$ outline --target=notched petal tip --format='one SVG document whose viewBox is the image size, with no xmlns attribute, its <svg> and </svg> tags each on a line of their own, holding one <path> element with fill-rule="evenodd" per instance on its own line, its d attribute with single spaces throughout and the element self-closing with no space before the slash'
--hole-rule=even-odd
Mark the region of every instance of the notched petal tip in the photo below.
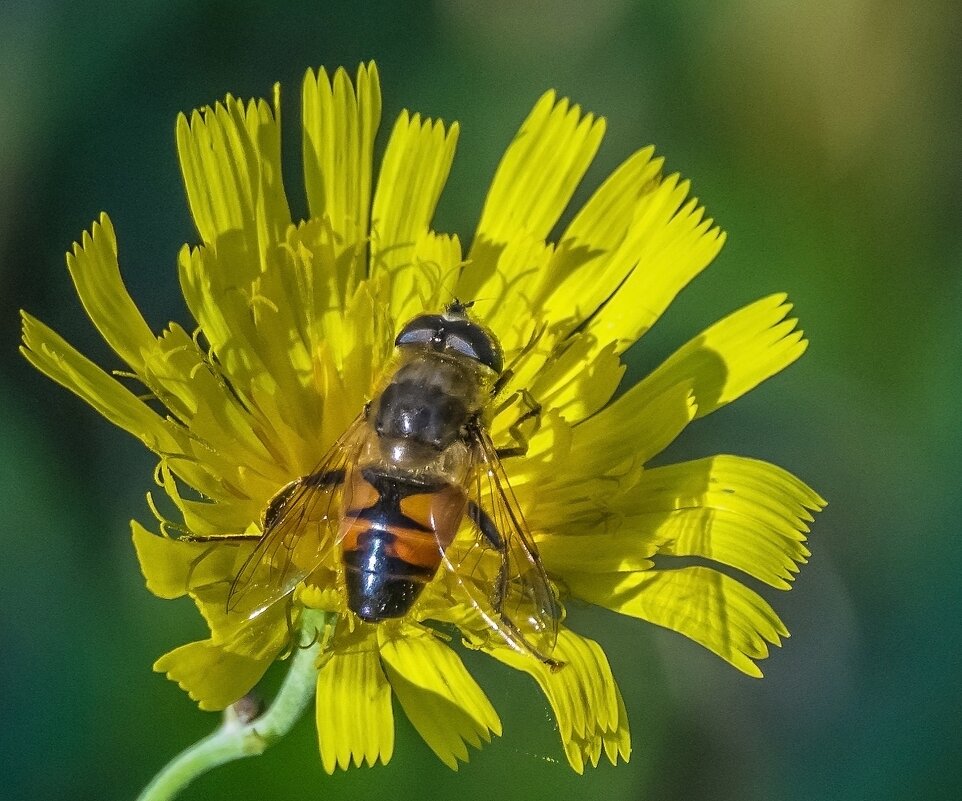
<svg viewBox="0 0 962 801">
<path fill-rule="evenodd" d="M 158 597 L 169 599 L 181 597 L 189 592 L 217 585 L 223 586 L 225 599 L 227 587 L 246 557 L 254 547 L 255 537 L 251 541 L 193 542 L 154 534 L 141 525 L 137 520 L 131 520 L 132 539 L 141 570 L 149 590 Z"/>
<path fill-rule="evenodd" d="M 222 711 L 241 698 L 261 679 L 273 660 L 252 658 L 227 651 L 210 640 L 188 643 L 165 654 L 155 661 L 153 668 L 155 672 L 164 673 L 168 679 L 177 683 L 203 711 Z"/>
<path fill-rule="evenodd" d="M 708 328 L 673 354 L 630 392 L 641 395 L 652 394 L 666 383 L 686 377 L 692 379 L 699 404 L 699 416 L 704 416 L 739 397 L 782 370 L 800 357 L 807 347 L 802 331 L 796 328 L 797 319 L 786 319 L 792 307 L 784 293 L 777 293 L 761 299 L 729 315 Z"/>
<path fill-rule="evenodd" d="M 393 754 L 395 731 L 390 687 L 381 665 L 376 642 L 367 629 L 361 629 L 350 636 L 342 626 L 334 640 L 334 650 L 318 670 L 316 721 L 319 749 L 324 770 L 328 773 L 353 766 L 386 764 Z"/>
<path fill-rule="evenodd" d="M 560 632 L 553 656 L 567 664 L 560 670 L 553 670 L 545 664 L 504 648 L 486 649 L 493 657 L 513 668 L 524 671 L 534 678 L 552 706 L 564 750 L 570 765 L 575 772 L 582 774 L 587 764 L 597 765 L 602 751 L 614 765 L 619 757 L 625 761 L 630 753 L 630 736 L 624 703 L 604 651 L 598 643 L 565 629 Z"/>
<path fill-rule="evenodd" d="M 515 136 L 500 162 L 486 200 L 475 238 L 477 245 L 502 245 L 527 239 L 545 240 L 563 212 L 597 152 L 604 133 L 605 121 L 590 114 L 583 116 L 580 108 L 551 90 L 541 96 Z"/>
<path fill-rule="evenodd" d="M 457 770 L 459 763 L 469 761 L 468 745 L 477 748 L 501 732 L 501 722 L 489 700 L 452 649 L 424 629 L 408 628 L 392 633 L 382 628 L 378 633 L 384 665 L 398 700 L 412 724 L 435 754 L 451 769 Z"/>
<path fill-rule="evenodd" d="M 772 608 L 761 596 L 738 581 L 712 568 L 697 565 L 670 569 L 654 569 L 638 573 L 599 575 L 574 575 L 567 580 L 572 592 L 585 599 L 626 615 L 637 617 L 678 632 L 702 645 L 749 676 L 760 677 L 762 673 L 755 662 L 769 656 L 769 645 L 779 646 L 789 632 Z"/>
</svg>

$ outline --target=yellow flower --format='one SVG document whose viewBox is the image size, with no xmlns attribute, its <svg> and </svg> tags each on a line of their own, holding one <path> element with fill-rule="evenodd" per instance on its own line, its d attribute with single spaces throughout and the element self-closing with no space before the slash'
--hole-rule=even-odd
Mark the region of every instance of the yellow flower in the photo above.
<svg viewBox="0 0 962 801">
<path fill-rule="evenodd" d="M 431 230 L 433 214 L 452 162 L 459 127 L 404 112 L 396 120 L 375 182 L 372 149 L 382 110 L 377 70 L 361 66 L 353 83 L 344 71 L 307 73 L 303 87 L 303 154 L 310 219 L 292 223 L 281 176 L 279 102 L 227 100 L 177 120 L 176 137 L 187 196 L 202 244 L 182 247 L 177 264 L 184 295 L 198 328 L 192 333 L 174 323 L 155 337 L 121 283 L 114 229 L 105 214 L 66 256 L 71 276 L 89 317 L 129 369 L 117 379 L 97 367 L 39 321 L 24 313 L 24 355 L 36 366 L 158 454 L 157 481 L 177 508 L 176 521 L 159 514 L 159 535 L 133 521 L 133 540 L 149 589 L 164 599 L 190 594 L 210 626 L 211 638 L 176 648 L 155 663 L 205 709 L 223 709 L 247 693 L 289 646 L 290 626 L 306 606 L 327 611 L 317 678 L 317 725 L 322 763 L 329 770 L 390 759 L 394 740 L 392 694 L 431 749 L 451 768 L 502 728 L 495 710 L 440 631 L 459 632 L 466 643 L 535 678 L 554 710 L 565 753 L 576 772 L 601 757 L 628 759 L 630 748 L 625 707 L 601 646 L 562 625 L 553 657 L 565 663 L 561 670 L 485 639 L 451 575 L 442 569 L 409 616 L 399 621 L 364 624 L 345 608 L 333 561 L 300 587 L 292 610 L 279 603 L 251 622 L 237 623 L 224 608 L 228 586 L 257 540 L 265 507 L 283 485 L 308 473 L 369 400 L 400 325 L 424 310 L 438 311 L 454 297 L 478 300 L 474 311 L 499 337 L 514 374 L 489 428 L 496 444 L 506 445 L 527 396 L 541 405 L 540 419 L 527 422 L 528 453 L 504 464 L 549 576 L 562 598 L 578 598 L 679 631 L 750 675 L 786 630 L 766 600 L 711 562 L 784 590 L 806 558 L 805 533 L 822 500 L 804 484 L 773 464 L 726 454 L 658 468 L 646 466 L 693 420 L 725 405 L 797 359 L 806 347 L 783 295 L 766 297 L 711 326 L 614 401 L 623 371 L 620 355 L 651 327 L 679 291 L 714 259 L 724 238 L 677 175 L 665 176 L 651 147 L 634 153 L 602 184 L 554 242 L 548 239 L 600 145 L 605 122 L 550 92 L 538 101 L 500 162 L 468 254 L 457 237 Z"/>
</svg>

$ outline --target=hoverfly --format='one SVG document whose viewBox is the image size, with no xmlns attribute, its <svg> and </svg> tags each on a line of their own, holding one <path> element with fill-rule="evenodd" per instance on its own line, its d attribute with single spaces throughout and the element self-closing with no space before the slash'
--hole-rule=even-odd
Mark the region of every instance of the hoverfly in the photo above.
<svg viewBox="0 0 962 801">
<path fill-rule="evenodd" d="M 364 621 L 372 623 L 405 616 L 443 565 L 464 592 L 470 614 L 479 615 L 486 627 L 515 651 L 531 654 L 553 667 L 561 665 L 549 657 L 557 636 L 559 607 L 509 484 L 484 416 L 508 377 L 501 346 L 494 334 L 467 315 L 468 305 L 455 300 L 439 314 L 421 314 L 402 327 L 397 335 L 391 369 L 380 389 L 312 472 L 288 484 L 273 497 L 264 513 L 261 537 L 233 581 L 228 596 L 228 612 L 252 620 L 293 593 L 297 586 L 338 553 L 348 608 Z M 466 550 L 450 548 L 465 517 L 472 525 L 476 539 Z M 489 567 L 488 579 L 477 578 L 482 562 Z M 511 456 L 524 451 L 524 446 L 506 449 Z M 525 416 L 538 414 L 534 407 Z"/>
</svg>

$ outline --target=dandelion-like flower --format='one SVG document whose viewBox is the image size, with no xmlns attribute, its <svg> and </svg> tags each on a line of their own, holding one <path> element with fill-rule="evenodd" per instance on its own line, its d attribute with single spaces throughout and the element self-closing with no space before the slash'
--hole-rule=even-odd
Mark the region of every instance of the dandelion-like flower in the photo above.
<svg viewBox="0 0 962 801">
<path fill-rule="evenodd" d="M 727 404 L 800 357 L 806 345 L 783 294 L 763 298 L 709 327 L 614 401 L 624 368 L 619 356 L 651 327 L 679 291 L 712 261 L 725 240 L 676 174 L 666 176 L 651 147 L 635 152 L 600 186 L 554 242 L 548 239 L 600 145 L 605 122 L 550 92 L 538 101 L 500 162 L 468 252 L 456 236 L 432 230 L 432 217 L 454 157 L 458 127 L 403 112 L 395 123 L 375 182 L 372 150 L 382 111 L 377 70 L 362 65 L 353 83 L 346 73 L 307 72 L 303 87 L 303 158 L 310 219 L 293 223 L 281 178 L 279 102 L 226 100 L 177 120 L 176 137 L 187 196 L 201 242 L 179 253 L 179 279 L 197 330 L 171 324 L 158 336 L 151 331 L 121 282 L 115 231 L 105 214 L 67 255 L 70 274 L 91 321 L 128 367 L 117 379 L 96 366 L 45 325 L 24 313 L 24 353 L 31 363 L 138 438 L 159 457 L 156 480 L 177 509 L 173 521 L 157 510 L 156 532 L 133 521 L 133 541 L 150 591 L 165 599 L 189 594 L 210 626 L 210 638 L 173 649 L 155 663 L 206 710 L 226 709 L 251 690 L 272 663 L 290 652 L 291 634 L 309 610 L 321 610 L 316 679 L 320 755 L 326 770 L 390 760 L 394 738 L 392 694 L 429 747 L 451 768 L 502 728 L 498 715 L 443 632 L 458 631 L 463 642 L 534 678 L 551 704 L 568 762 L 580 773 L 588 763 L 629 758 L 630 744 L 625 707 L 601 645 L 561 624 L 551 662 L 486 635 L 486 623 L 464 599 L 466 577 L 442 568 L 402 619 L 362 622 L 345 604 L 342 569 L 333 551 L 281 602 L 252 617 L 231 615 L 227 601 L 232 584 L 253 551 L 283 488 L 310 474 L 370 401 L 391 359 L 398 327 L 425 312 L 438 313 L 455 298 L 479 300 L 473 312 L 499 338 L 509 370 L 485 422 L 494 446 L 518 451 L 502 464 L 554 592 L 676 630 L 750 675 L 787 630 L 767 602 L 719 565 L 785 590 L 805 560 L 807 524 L 825 502 L 779 466 L 726 454 L 665 466 L 647 466 L 690 422 Z M 451 551 L 477 534 L 467 514 Z"/>
</svg>

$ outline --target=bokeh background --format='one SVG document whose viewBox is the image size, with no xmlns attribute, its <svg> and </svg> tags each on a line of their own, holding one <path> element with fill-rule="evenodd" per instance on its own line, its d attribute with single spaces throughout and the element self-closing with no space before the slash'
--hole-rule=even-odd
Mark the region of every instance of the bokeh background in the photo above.
<svg viewBox="0 0 962 801">
<path fill-rule="evenodd" d="M 702 328 L 744 303 L 774 291 L 788 290 L 813 344 L 801 361 L 745 398 L 694 425 L 673 449 L 678 458 L 728 451 L 768 459 L 795 471 L 831 501 L 810 538 L 813 557 L 791 593 L 768 592 L 793 635 L 764 665 L 765 680 L 750 680 L 679 635 L 588 609 L 573 610 L 576 625 L 605 644 L 629 707 L 634 749 L 630 764 L 574 776 L 565 765 L 547 705 L 529 680 L 472 659 L 504 720 L 505 734 L 454 774 L 436 760 L 398 712 L 397 751 L 390 765 L 327 777 L 319 767 L 310 718 L 264 756 L 218 769 L 184 793 L 187 799 L 687 799 L 956 799 L 962 796 L 962 691 L 960 687 L 960 390 L 962 110 L 957 48 L 962 7 L 947 0 L 905 5 L 877 0 L 654 3 L 628 0 L 244 3 L 149 0 L 127 4 L 4 1 L 0 6 L 0 636 L 2 798 L 131 799 L 168 758 L 217 724 L 149 666 L 158 654 L 205 632 L 190 603 L 161 602 L 144 590 L 129 539 L 128 518 L 150 519 L 144 500 L 153 463 L 138 443 L 112 428 L 81 402 L 32 371 L 17 353 L 19 307 L 27 308 L 107 367 L 118 366 L 83 315 L 64 268 L 63 253 L 103 208 L 115 220 L 125 279 L 153 327 L 187 318 L 174 273 L 176 250 L 194 237 L 174 156 L 174 115 L 225 95 L 267 96 L 275 79 L 284 86 L 288 183 L 294 211 L 302 213 L 296 122 L 304 68 L 378 59 L 386 101 L 382 136 L 403 106 L 463 123 L 458 155 L 437 224 L 468 239 L 499 156 L 536 97 L 552 86 L 609 119 L 609 133 L 579 199 L 635 147 L 654 142 L 729 233 L 728 245 L 631 356 L 634 377 Z"/>
</svg>

